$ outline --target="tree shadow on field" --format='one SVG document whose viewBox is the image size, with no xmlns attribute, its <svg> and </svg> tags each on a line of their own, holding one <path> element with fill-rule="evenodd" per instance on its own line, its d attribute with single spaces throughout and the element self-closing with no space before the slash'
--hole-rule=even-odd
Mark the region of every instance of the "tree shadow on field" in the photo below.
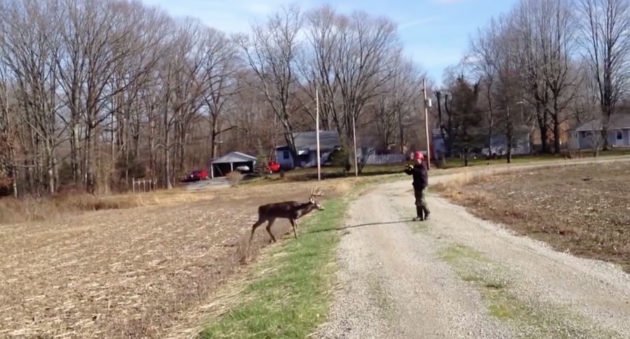
<svg viewBox="0 0 630 339">
<path fill-rule="evenodd" d="M 311 231 L 305 232 L 307 234 L 327 232 L 340 231 L 357 228 L 361 228 L 373 226 L 400 224 L 404 223 L 413 222 L 413 219 L 401 219 L 403 220 L 368 223 L 353 225 L 346 225 L 341 227 L 329 228 Z"/>
</svg>

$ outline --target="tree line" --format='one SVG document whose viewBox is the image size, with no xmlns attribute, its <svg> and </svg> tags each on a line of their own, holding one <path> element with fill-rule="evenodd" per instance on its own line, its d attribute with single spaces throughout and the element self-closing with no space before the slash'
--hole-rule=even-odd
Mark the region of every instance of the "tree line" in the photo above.
<svg viewBox="0 0 630 339">
<path fill-rule="evenodd" d="M 192 167 L 207 166 L 208 160 L 233 149 L 257 154 L 263 162 L 273 155 L 273 147 L 285 143 L 296 153 L 293 132 L 314 129 L 316 92 L 319 96 L 322 129 L 337 130 L 347 150 L 352 142 L 352 126 L 356 123 L 358 134 L 382 149 L 418 143 L 418 132 L 412 127 L 419 119 L 421 83 L 425 76 L 421 68 L 406 57 L 394 21 L 357 11 L 346 16 L 326 6 L 304 11 L 296 6 L 282 8 L 246 33 L 229 35 L 191 18 L 175 18 L 158 9 L 128 0 L 44 0 L 40 1 L 0 0 L 0 182 L 16 196 L 54 194 L 62 187 L 73 186 L 92 192 L 103 193 L 128 189 L 133 177 L 155 178 L 164 187 L 170 188 L 178 178 Z"/>
<path fill-rule="evenodd" d="M 601 119 L 602 132 L 594 131 L 594 150 L 609 148 L 608 128 L 611 116 L 628 112 L 630 64 L 630 0 L 519 0 L 509 12 L 492 19 L 472 37 L 469 52 L 460 63 L 449 68 L 445 74 L 444 87 L 436 94 L 445 118 L 440 118 L 440 127 L 447 140 L 447 149 L 466 153 L 475 147 L 488 147 L 493 136 L 505 136 L 508 162 L 510 161 L 516 133 L 520 130 L 534 130 L 540 139 L 540 153 L 560 153 L 568 146 L 567 134 L 572 128 L 595 119 Z"/>
</svg>

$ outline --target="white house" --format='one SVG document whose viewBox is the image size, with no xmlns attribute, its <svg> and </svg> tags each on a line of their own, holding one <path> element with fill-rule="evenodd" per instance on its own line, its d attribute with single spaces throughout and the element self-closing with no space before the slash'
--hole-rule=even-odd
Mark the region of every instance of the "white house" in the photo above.
<svg viewBox="0 0 630 339">
<path fill-rule="evenodd" d="M 630 114 L 613 114 L 608 122 L 607 135 L 608 143 L 611 147 L 618 148 L 626 148 L 630 147 Z M 593 134 L 601 135 L 602 127 L 601 119 L 595 119 L 579 126 L 575 129 L 573 137 L 579 149 L 589 149 L 593 148 Z M 600 141 L 598 146 L 602 146 L 604 141 Z"/>
</svg>

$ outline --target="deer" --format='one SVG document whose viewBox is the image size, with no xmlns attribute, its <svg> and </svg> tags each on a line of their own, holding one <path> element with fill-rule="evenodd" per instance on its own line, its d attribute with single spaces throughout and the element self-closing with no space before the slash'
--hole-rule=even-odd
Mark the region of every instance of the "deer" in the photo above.
<svg viewBox="0 0 630 339">
<path fill-rule="evenodd" d="M 323 196 L 323 195 L 319 189 L 312 188 L 308 202 L 287 201 L 262 205 L 258 207 L 258 220 L 253 224 L 249 241 L 250 245 L 253 238 L 255 230 L 266 221 L 267 223 L 266 229 L 271 238 L 272 243 L 277 241 L 270 229 L 276 219 L 288 219 L 291 224 L 295 238 L 296 240 L 298 238 L 296 228 L 298 225 L 298 219 L 315 210 L 325 210 L 315 198 Z"/>
</svg>

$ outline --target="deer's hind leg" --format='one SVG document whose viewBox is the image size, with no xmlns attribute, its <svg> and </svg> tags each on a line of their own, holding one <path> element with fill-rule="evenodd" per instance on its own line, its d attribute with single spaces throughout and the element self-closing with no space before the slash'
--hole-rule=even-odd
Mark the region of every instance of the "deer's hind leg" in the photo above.
<svg viewBox="0 0 630 339">
<path fill-rule="evenodd" d="M 255 223 L 252 226 L 251 234 L 250 235 L 249 242 L 251 245 L 251 242 L 254 236 L 254 233 L 256 229 L 257 228 L 264 223 L 265 220 L 261 218 L 259 218 L 259 220 Z"/>
<path fill-rule="evenodd" d="M 277 219 L 273 218 L 271 219 L 270 219 L 267 226 L 266 225 L 266 229 L 271 238 L 273 242 L 277 242 L 276 239 L 270 229 L 275 221 Z"/>
</svg>

